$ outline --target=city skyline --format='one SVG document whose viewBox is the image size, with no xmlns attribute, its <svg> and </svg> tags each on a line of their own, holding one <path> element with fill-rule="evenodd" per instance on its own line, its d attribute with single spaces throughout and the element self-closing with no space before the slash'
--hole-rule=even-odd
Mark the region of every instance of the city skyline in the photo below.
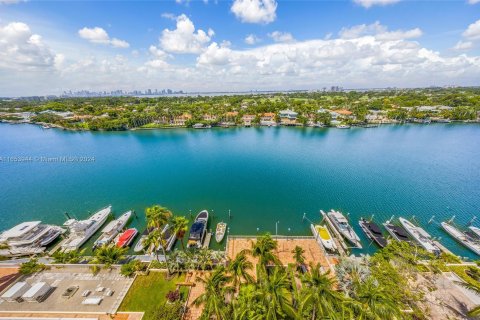
<svg viewBox="0 0 480 320">
<path fill-rule="evenodd" d="M 144 90 L 151 88 L 171 88 L 185 92 L 221 92 L 303 90 L 317 90 L 334 85 L 349 88 L 456 86 L 476 86 L 480 72 L 480 20 L 477 13 L 480 4 L 476 0 L 439 2 L 380 0 L 363 0 L 328 2 L 295 2 L 268 0 L 129 2 L 48 2 L 0 0 L 0 96 L 60 95 L 67 90 L 123 91 Z"/>
</svg>

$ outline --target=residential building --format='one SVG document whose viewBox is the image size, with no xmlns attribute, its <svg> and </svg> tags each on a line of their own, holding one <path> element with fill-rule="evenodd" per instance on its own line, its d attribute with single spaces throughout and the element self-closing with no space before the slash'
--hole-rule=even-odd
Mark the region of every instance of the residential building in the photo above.
<svg viewBox="0 0 480 320">
<path fill-rule="evenodd" d="M 288 109 L 287 110 L 283 110 L 279 112 L 280 122 L 282 125 L 286 125 L 288 126 L 297 124 L 297 121 L 298 113 Z"/>
<path fill-rule="evenodd" d="M 179 116 L 176 116 L 174 117 L 172 122 L 170 123 L 174 126 L 186 126 L 186 123 L 187 121 L 192 119 L 192 117 L 189 113 L 185 113 Z"/>
<path fill-rule="evenodd" d="M 206 121 L 216 121 L 216 116 L 211 114 L 204 114 L 203 116 L 203 120 Z"/>
<path fill-rule="evenodd" d="M 248 127 L 252 125 L 252 123 L 256 117 L 256 115 L 249 115 L 247 114 L 242 117 L 243 124 Z"/>
<path fill-rule="evenodd" d="M 276 121 L 275 120 L 276 114 L 274 113 L 263 113 L 260 118 L 260 125 L 265 126 L 274 126 L 276 125 Z"/>
</svg>

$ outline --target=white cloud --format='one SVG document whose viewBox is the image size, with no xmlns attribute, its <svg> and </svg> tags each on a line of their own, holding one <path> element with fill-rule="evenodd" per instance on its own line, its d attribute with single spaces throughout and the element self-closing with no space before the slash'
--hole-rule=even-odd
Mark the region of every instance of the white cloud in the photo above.
<svg viewBox="0 0 480 320">
<path fill-rule="evenodd" d="M 42 69 L 46 70 L 55 68 L 55 63 L 56 55 L 43 41 L 41 36 L 33 33 L 27 24 L 20 22 L 13 22 L 4 26 L 0 26 L 0 68 L 22 70 Z"/>
<path fill-rule="evenodd" d="M 294 39 L 291 33 L 285 32 L 275 31 L 273 32 L 268 34 L 268 36 L 274 40 L 276 42 L 289 42 L 294 41 Z"/>
<path fill-rule="evenodd" d="M 251 46 L 258 43 L 262 41 L 262 39 L 253 34 L 250 34 L 246 36 L 244 41 L 246 42 L 244 43 L 251 45 Z"/>
<path fill-rule="evenodd" d="M 239 19 L 243 22 L 250 23 L 254 23 L 267 24 L 273 22 L 276 18 L 276 12 L 277 4 L 276 0 L 234 0 L 231 8 L 231 12 Z"/>
<path fill-rule="evenodd" d="M 463 32 L 462 36 L 469 40 L 479 40 L 480 38 L 480 20 L 477 20 L 477 21 L 469 25 L 467 29 Z"/>
<path fill-rule="evenodd" d="M 200 29 L 196 31 L 194 24 L 186 15 L 182 14 L 176 18 L 176 29 L 172 30 L 164 29 L 160 38 L 160 42 L 161 46 L 165 51 L 175 53 L 193 53 L 191 54 L 199 53 L 204 49 L 205 45 L 209 43 L 215 32 L 211 28 L 206 32 Z"/>
<path fill-rule="evenodd" d="M 417 38 L 423 35 L 422 31 L 418 28 L 407 30 L 402 30 L 388 31 L 388 27 L 381 25 L 378 21 L 374 23 L 369 25 L 364 24 L 355 26 L 348 28 L 344 28 L 339 32 L 339 36 L 344 39 L 350 39 L 357 38 L 361 36 L 370 35 L 375 36 L 376 39 L 384 41 L 388 41 L 406 39 Z"/>
<path fill-rule="evenodd" d="M 473 42 L 469 41 L 460 41 L 452 48 L 455 50 L 460 50 L 458 51 L 464 50 L 468 50 L 472 48 L 473 48 Z"/>
<path fill-rule="evenodd" d="M 164 13 L 162 13 L 161 16 L 163 18 L 171 20 L 176 20 L 177 16 L 175 14 L 166 12 Z"/>
<path fill-rule="evenodd" d="M 107 32 L 103 28 L 97 27 L 91 28 L 85 27 L 77 31 L 80 37 L 89 41 L 93 43 L 100 44 L 110 45 L 116 48 L 127 48 L 130 46 L 128 42 L 115 38 L 110 38 Z"/>
<path fill-rule="evenodd" d="M 24 0 L 0 0 L 0 5 L 4 4 L 6 5 L 10 4 L 14 4 L 26 1 Z"/>
<path fill-rule="evenodd" d="M 468 3 L 473 5 L 474 4 L 480 3 L 480 0 L 468 0 Z"/>
<path fill-rule="evenodd" d="M 383 6 L 387 5 L 394 4 L 401 1 L 402 0 L 354 0 L 355 3 L 360 5 L 366 8 L 370 8 L 370 7 L 378 5 L 379 6 Z"/>
</svg>

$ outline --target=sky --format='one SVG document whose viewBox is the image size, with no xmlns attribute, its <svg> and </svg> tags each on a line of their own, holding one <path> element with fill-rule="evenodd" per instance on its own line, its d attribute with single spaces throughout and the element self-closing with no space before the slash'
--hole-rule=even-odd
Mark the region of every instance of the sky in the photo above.
<svg viewBox="0 0 480 320">
<path fill-rule="evenodd" d="M 249 0 L 96 1 L 44 1 L 0 0 L 0 96 L 22 96 L 60 94 L 64 91 L 90 90 L 95 91 L 165 89 L 201 92 L 213 91 L 284 90 L 300 89 L 319 90 L 325 87 L 364 88 L 449 86 L 480 86 L 480 0 L 422 1 L 394 0 L 361 0 L 311 1 Z"/>
</svg>

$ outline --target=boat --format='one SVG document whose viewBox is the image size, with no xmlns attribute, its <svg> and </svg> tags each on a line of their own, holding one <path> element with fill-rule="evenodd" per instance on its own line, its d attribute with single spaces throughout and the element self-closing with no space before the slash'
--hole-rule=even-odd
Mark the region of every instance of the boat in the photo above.
<svg viewBox="0 0 480 320">
<path fill-rule="evenodd" d="M 219 243 L 223 240 L 224 237 L 226 232 L 227 224 L 223 222 L 221 222 L 217 224 L 215 235 L 216 242 Z"/>
<path fill-rule="evenodd" d="M 359 222 L 359 224 L 362 229 L 369 239 L 373 240 L 376 244 L 382 248 L 386 246 L 387 245 L 387 241 L 384 236 L 380 228 L 377 224 L 372 221 L 367 221 L 366 219 L 362 218 L 361 218 Z"/>
<path fill-rule="evenodd" d="M 192 248 L 201 248 L 206 234 L 209 214 L 207 210 L 202 210 L 196 217 L 194 222 L 191 227 L 188 239 L 187 247 Z"/>
<path fill-rule="evenodd" d="M 93 249 L 109 244 L 118 234 L 126 225 L 132 215 L 132 211 L 128 211 L 123 214 L 117 219 L 112 221 L 105 226 L 102 230 L 102 235 L 94 242 Z"/>
<path fill-rule="evenodd" d="M 446 222 L 442 222 L 441 225 L 444 230 L 451 236 L 466 247 L 478 255 L 480 255 L 480 242 L 477 240 L 471 237 L 458 229 L 450 223 Z"/>
<path fill-rule="evenodd" d="M 120 248 L 123 248 L 129 246 L 139 231 L 135 228 L 130 228 L 125 231 L 121 233 L 116 237 L 115 241 L 115 245 Z"/>
<path fill-rule="evenodd" d="M 10 229 L 5 231 L 0 234 L 0 243 L 5 244 L 9 248 L 0 250 L 1 255 L 15 257 L 41 253 L 46 250 L 46 246 L 48 245 L 66 231 L 63 228 L 56 226 L 44 224 L 40 221 L 29 221 L 17 225 Z"/>
<path fill-rule="evenodd" d="M 64 224 L 69 230 L 69 235 L 65 242 L 61 246 L 62 250 L 66 251 L 70 251 L 79 249 L 86 241 L 92 237 L 95 233 L 106 221 L 111 212 L 111 206 L 102 209 L 91 216 L 87 219 L 83 220 L 72 219 L 68 219 Z"/>
<path fill-rule="evenodd" d="M 336 128 L 341 129 L 348 129 L 352 128 L 348 125 L 343 124 L 341 125 L 337 125 Z"/>
<path fill-rule="evenodd" d="M 317 242 L 318 243 L 326 249 L 330 251 L 336 251 L 337 249 L 336 245 L 327 227 L 322 225 L 317 225 L 311 224 L 310 227 L 313 234 Z"/>
<path fill-rule="evenodd" d="M 469 231 L 468 229 L 469 232 L 468 232 L 472 237 L 480 239 L 480 228 L 474 226 L 470 226 L 468 227 Z"/>
<path fill-rule="evenodd" d="M 440 255 L 440 250 L 434 243 L 431 239 L 431 237 L 423 228 L 416 226 L 409 221 L 401 217 L 400 216 L 399 220 L 401 224 L 405 229 L 409 235 L 427 251 L 436 255 Z"/>
<path fill-rule="evenodd" d="M 176 234 L 172 231 L 174 231 L 172 227 L 168 224 L 166 224 L 162 230 L 161 232 L 163 240 L 165 241 L 165 251 L 167 252 L 171 251 L 176 240 Z M 158 249 L 156 250 L 161 250 L 161 246 L 160 246 L 156 248 Z"/>
<path fill-rule="evenodd" d="M 146 228 L 142 233 L 139 239 L 136 243 L 133 250 L 135 252 L 140 252 L 145 249 L 146 245 L 144 243 L 148 236 L 151 231 L 153 231 L 154 228 Z"/>
<path fill-rule="evenodd" d="M 411 243 L 411 239 L 408 234 L 406 230 L 401 226 L 398 226 L 391 223 L 391 219 L 382 224 L 383 225 L 387 231 L 394 239 L 398 241 L 402 241 Z"/>
<path fill-rule="evenodd" d="M 356 247 L 361 249 L 362 247 L 360 239 L 348 222 L 345 216 L 339 211 L 332 210 L 326 214 L 332 222 L 335 227 L 343 237 Z"/>
</svg>

